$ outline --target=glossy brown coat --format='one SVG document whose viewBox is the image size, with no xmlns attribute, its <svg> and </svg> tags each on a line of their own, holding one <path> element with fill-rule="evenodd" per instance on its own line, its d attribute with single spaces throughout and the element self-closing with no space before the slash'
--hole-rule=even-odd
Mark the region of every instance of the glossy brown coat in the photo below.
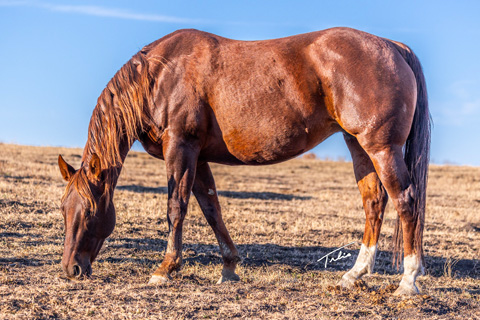
<svg viewBox="0 0 480 320">
<path fill-rule="evenodd" d="M 219 242 L 224 260 L 224 269 L 220 281 L 236 280 L 235 267 L 240 258 L 222 219 L 214 182 L 207 162 L 235 165 L 259 165 L 276 163 L 290 159 L 316 146 L 335 132 L 343 132 L 352 155 L 356 176 L 367 216 L 363 243 L 368 246 L 376 245 L 388 192 L 400 216 L 397 239 L 403 234 L 405 256 L 415 254 L 421 259 L 426 176 L 430 131 L 429 117 L 423 73 L 416 57 L 405 45 L 348 28 L 336 28 L 280 39 L 261 41 L 236 41 L 195 30 L 179 30 L 143 48 L 115 75 L 100 96 L 89 126 L 89 136 L 83 157 L 82 168 L 76 172 L 60 158 L 59 163 L 64 178 L 69 182 L 63 202 L 67 230 L 63 265 L 69 277 L 86 274 L 104 238 L 83 232 L 81 225 L 93 230 L 98 227 L 91 218 L 114 215 L 112 196 L 124 159 L 134 140 L 139 140 L 149 154 L 165 160 L 168 180 L 168 208 L 169 238 L 164 260 L 152 278 L 152 282 L 167 281 L 170 273 L 181 266 L 182 229 L 191 190 L 196 197 Z M 76 247 L 91 235 L 100 239 L 83 251 L 90 252 L 88 264 Z M 87 211 L 94 211 L 93 216 L 84 218 Z"/>
</svg>

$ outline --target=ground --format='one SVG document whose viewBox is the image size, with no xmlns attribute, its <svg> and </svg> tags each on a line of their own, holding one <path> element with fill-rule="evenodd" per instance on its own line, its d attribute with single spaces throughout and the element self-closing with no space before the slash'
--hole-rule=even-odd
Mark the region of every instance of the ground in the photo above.
<svg viewBox="0 0 480 320">
<path fill-rule="evenodd" d="M 149 278 L 161 261 L 166 247 L 166 184 L 164 163 L 139 152 L 130 152 L 113 198 L 118 213 L 116 228 L 93 264 L 93 277 L 83 281 L 69 281 L 63 274 L 60 263 L 63 249 L 64 226 L 59 207 L 65 184 L 58 170 L 57 157 L 60 152 L 70 164 L 78 169 L 82 149 L 35 147 L 0 144 L 0 319 L 86 318 L 99 319 L 226 319 L 237 318 L 260 319 L 305 319 L 392 318 L 459 319 L 480 318 L 480 168 L 455 166 L 431 166 L 428 190 L 425 238 L 426 274 L 417 279 L 421 294 L 410 299 L 391 296 L 402 276 L 391 264 L 391 241 L 396 215 L 391 204 L 387 207 L 374 274 L 364 278 L 352 291 L 345 291 L 336 286 L 343 273 L 352 266 L 359 249 L 365 221 L 359 193 L 356 186 L 351 163 L 297 159 L 273 166 L 245 167 L 212 166 L 226 224 L 244 259 L 238 269 L 241 282 L 215 285 L 221 273 L 221 259 L 215 238 L 193 196 L 184 227 L 184 268 L 175 274 L 171 283 L 163 285 L 147 285 Z M 343 258 L 327 263 L 316 261 L 327 253 L 352 242 L 357 242 L 341 249 Z M 338 250 L 332 257 L 338 258 Z"/>
</svg>

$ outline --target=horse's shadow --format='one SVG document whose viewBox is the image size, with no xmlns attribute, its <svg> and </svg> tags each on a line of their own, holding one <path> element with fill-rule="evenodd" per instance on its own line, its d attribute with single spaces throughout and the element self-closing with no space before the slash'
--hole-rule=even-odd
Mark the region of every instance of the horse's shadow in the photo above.
<svg viewBox="0 0 480 320">
<path fill-rule="evenodd" d="M 268 244 L 243 244 L 237 245 L 244 266 L 253 267 L 267 267 L 273 269 L 280 269 L 284 272 L 300 273 L 310 271 L 346 271 L 353 266 L 359 251 L 359 243 L 352 244 L 344 248 L 316 246 L 307 246 L 299 247 Z M 100 263 L 106 261 L 114 263 L 127 261 L 136 265 L 150 265 L 152 269 L 160 263 L 167 244 L 164 239 L 120 237 L 115 239 L 110 238 L 106 240 L 106 244 L 100 253 L 97 259 Z M 426 255 L 426 273 L 433 277 L 443 277 L 480 279 L 480 259 L 463 259 L 452 261 L 448 258 Z M 184 263 L 206 265 L 222 263 L 222 259 L 218 246 L 214 244 L 207 244 L 185 243 L 183 247 Z M 60 258 L 36 259 L 21 257 L 5 257 L 0 257 L 0 266 L 33 267 L 39 267 L 47 264 L 60 263 Z M 403 271 L 392 264 L 392 253 L 388 251 L 378 251 L 374 271 L 378 274 L 398 274 Z M 19 238 L 23 235 L 18 233 L 0 233 L 0 235 Z M 480 290 L 476 290 L 477 295 Z"/>
<path fill-rule="evenodd" d="M 313 246 L 295 247 L 272 244 L 241 244 L 237 246 L 243 265 L 253 267 L 279 267 L 296 272 L 301 272 L 317 270 L 338 271 L 347 271 L 353 266 L 359 251 L 359 242 L 344 248 Z M 447 273 L 450 260 L 446 258 L 426 255 L 425 257 L 427 274 L 434 277 L 450 276 L 456 278 L 465 278 L 480 279 L 480 259 L 460 259 L 451 267 L 451 272 Z M 222 263 L 221 255 L 217 245 L 207 244 L 195 244 L 185 243 L 183 249 L 184 263 L 205 265 Z M 108 245 L 109 250 L 126 249 L 132 249 L 138 251 L 164 252 L 167 241 L 158 239 L 126 238 L 120 238 Z M 399 270 L 392 262 L 392 253 L 388 251 L 378 251 L 374 271 L 379 274 L 399 274 L 402 270 L 402 266 Z M 144 255 L 142 258 L 131 258 L 127 256 L 118 257 L 100 258 L 100 261 L 104 260 L 112 262 L 119 261 L 129 261 L 133 263 L 157 265 L 161 261 L 150 259 Z"/>
<path fill-rule="evenodd" d="M 301 196 L 289 194 L 285 194 L 272 192 L 257 192 L 235 191 L 218 191 L 218 195 L 223 197 L 237 199 L 250 199 L 273 200 L 285 200 L 289 201 L 294 200 L 308 200 L 312 198 L 309 196 Z M 168 194 L 168 190 L 167 187 L 147 187 L 136 185 L 123 185 L 121 186 L 117 186 L 117 189 L 140 193 Z"/>
</svg>

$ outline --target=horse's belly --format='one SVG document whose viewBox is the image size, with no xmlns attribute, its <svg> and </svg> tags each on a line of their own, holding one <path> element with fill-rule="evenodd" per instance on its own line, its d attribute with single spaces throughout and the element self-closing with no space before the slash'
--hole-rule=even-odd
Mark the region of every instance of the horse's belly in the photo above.
<svg viewBox="0 0 480 320">
<path fill-rule="evenodd" d="M 233 130 L 223 137 L 229 151 L 234 157 L 245 163 L 256 163 L 261 164 L 281 161 L 295 156 L 305 151 L 307 138 L 305 133 L 302 134 L 297 132 L 290 134 L 281 131 L 278 135 L 272 136 L 272 132 L 264 132 L 260 133 L 247 130 L 238 131 Z"/>
<path fill-rule="evenodd" d="M 332 134 L 340 129 L 337 123 L 331 117 L 324 106 L 323 101 L 304 98 L 302 103 L 294 103 L 283 93 L 272 94 L 261 92 L 256 95 L 245 97 L 238 96 L 214 105 L 215 116 L 218 123 L 222 138 L 230 154 L 243 163 L 250 164 L 264 164 L 280 162 L 294 157 L 312 148 Z"/>
<path fill-rule="evenodd" d="M 320 125 L 310 128 L 303 123 L 294 123 L 277 121 L 264 126 L 261 121 L 255 126 L 251 127 L 237 126 L 223 131 L 223 139 L 230 154 L 243 163 L 250 164 L 266 164 L 280 162 L 294 157 L 312 148 L 332 134 L 337 130 L 328 125 Z"/>
</svg>

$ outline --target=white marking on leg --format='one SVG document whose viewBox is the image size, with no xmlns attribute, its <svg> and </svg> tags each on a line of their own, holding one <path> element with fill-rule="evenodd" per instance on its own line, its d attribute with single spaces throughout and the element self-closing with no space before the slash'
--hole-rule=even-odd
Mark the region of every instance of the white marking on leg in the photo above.
<svg viewBox="0 0 480 320">
<path fill-rule="evenodd" d="M 372 273 L 375 261 L 376 253 L 377 249 L 377 245 L 369 247 L 366 246 L 362 243 L 360 251 L 355 264 L 350 271 L 354 273 L 358 274 L 357 279 L 368 272 L 368 274 Z"/>
<path fill-rule="evenodd" d="M 355 264 L 350 271 L 343 275 L 342 279 L 340 282 L 340 286 L 347 288 L 351 288 L 356 280 L 360 278 L 367 273 L 369 274 L 373 272 L 377 248 L 377 245 L 369 247 L 366 246 L 362 243 L 360 251 Z"/>
<path fill-rule="evenodd" d="M 174 252 L 174 240 L 173 231 L 170 231 L 168 237 L 167 242 L 167 246 L 166 253 L 170 253 Z"/>
<path fill-rule="evenodd" d="M 212 189 L 208 189 L 208 195 L 215 195 L 215 191 Z"/>
<path fill-rule="evenodd" d="M 163 283 L 167 283 L 170 279 L 167 277 L 165 277 L 157 275 L 153 275 L 150 279 L 148 283 L 149 284 Z"/>
<path fill-rule="evenodd" d="M 407 295 L 418 294 L 419 290 L 415 284 L 415 281 L 419 273 L 422 272 L 423 274 L 423 268 L 416 254 L 412 254 L 404 257 L 404 274 L 400 283 L 399 288 L 395 291 L 394 295 Z"/>
</svg>

